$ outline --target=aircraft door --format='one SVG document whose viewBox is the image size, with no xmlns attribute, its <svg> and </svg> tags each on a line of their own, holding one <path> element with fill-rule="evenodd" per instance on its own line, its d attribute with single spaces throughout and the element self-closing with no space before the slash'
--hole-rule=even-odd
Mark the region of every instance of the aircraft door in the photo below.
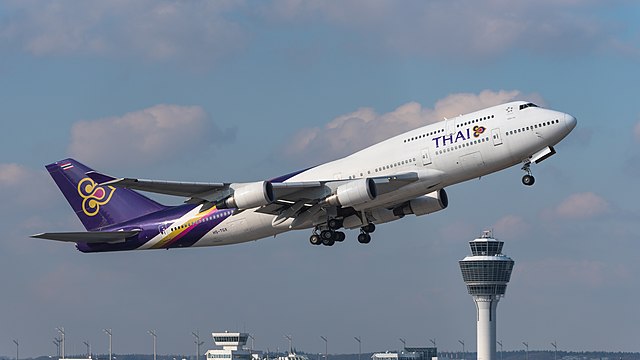
<svg viewBox="0 0 640 360">
<path fill-rule="evenodd" d="M 492 137 L 494 146 L 500 145 L 503 143 L 502 140 L 499 128 L 496 128 L 492 129 Z"/>
<path fill-rule="evenodd" d="M 422 165 L 424 166 L 428 165 L 432 163 L 431 159 L 429 155 L 429 149 L 427 148 L 421 150 Z"/>
<path fill-rule="evenodd" d="M 169 223 L 162 223 L 158 226 L 158 230 L 160 234 L 165 235 L 166 235 L 166 231 L 169 225 L 167 224 Z"/>
<path fill-rule="evenodd" d="M 455 131 L 455 120 L 451 119 L 446 121 L 446 134 L 453 134 Z"/>
</svg>

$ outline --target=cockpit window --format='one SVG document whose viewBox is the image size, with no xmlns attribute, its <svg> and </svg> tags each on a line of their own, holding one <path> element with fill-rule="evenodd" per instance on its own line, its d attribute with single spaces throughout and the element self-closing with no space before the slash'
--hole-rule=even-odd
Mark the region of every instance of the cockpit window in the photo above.
<svg viewBox="0 0 640 360">
<path fill-rule="evenodd" d="M 532 103 L 525 103 L 527 104 L 520 105 L 519 109 L 522 110 L 529 107 L 538 107 L 538 106 Z"/>
</svg>

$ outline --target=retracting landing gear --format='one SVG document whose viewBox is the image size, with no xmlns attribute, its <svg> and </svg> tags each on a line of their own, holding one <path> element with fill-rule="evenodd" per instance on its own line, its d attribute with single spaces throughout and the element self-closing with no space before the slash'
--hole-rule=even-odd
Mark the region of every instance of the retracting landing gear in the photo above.
<svg viewBox="0 0 640 360">
<path fill-rule="evenodd" d="M 524 164 L 522 168 L 527 174 L 522 177 L 522 183 L 527 186 L 531 186 L 535 183 L 535 179 L 532 173 L 530 168 L 531 162 L 527 160 Z"/>
</svg>

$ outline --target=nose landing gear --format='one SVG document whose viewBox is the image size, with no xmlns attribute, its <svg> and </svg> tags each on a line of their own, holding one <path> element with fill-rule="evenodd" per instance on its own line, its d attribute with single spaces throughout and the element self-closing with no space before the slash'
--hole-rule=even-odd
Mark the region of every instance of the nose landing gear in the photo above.
<svg viewBox="0 0 640 360">
<path fill-rule="evenodd" d="M 530 161 L 526 161 L 521 169 L 527 173 L 522 178 L 522 183 L 527 186 L 531 186 L 535 183 L 535 179 L 533 175 L 532 174 L 530 167 L 531 163 Z"/>
</svg>

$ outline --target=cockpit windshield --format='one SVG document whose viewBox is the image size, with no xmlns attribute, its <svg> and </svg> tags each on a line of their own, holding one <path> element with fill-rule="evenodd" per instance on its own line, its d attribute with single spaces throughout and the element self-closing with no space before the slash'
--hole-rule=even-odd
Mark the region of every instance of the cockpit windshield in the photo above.
<svg viewBox="0 0 640 360">
<path fill-rule="evenodd" d="M 536 104 L 532 103 L 525 103 L 527 104 L 520 105 L 519 110 L 522 110 L 529 107 L 539 107 Z"/>
</svg>

